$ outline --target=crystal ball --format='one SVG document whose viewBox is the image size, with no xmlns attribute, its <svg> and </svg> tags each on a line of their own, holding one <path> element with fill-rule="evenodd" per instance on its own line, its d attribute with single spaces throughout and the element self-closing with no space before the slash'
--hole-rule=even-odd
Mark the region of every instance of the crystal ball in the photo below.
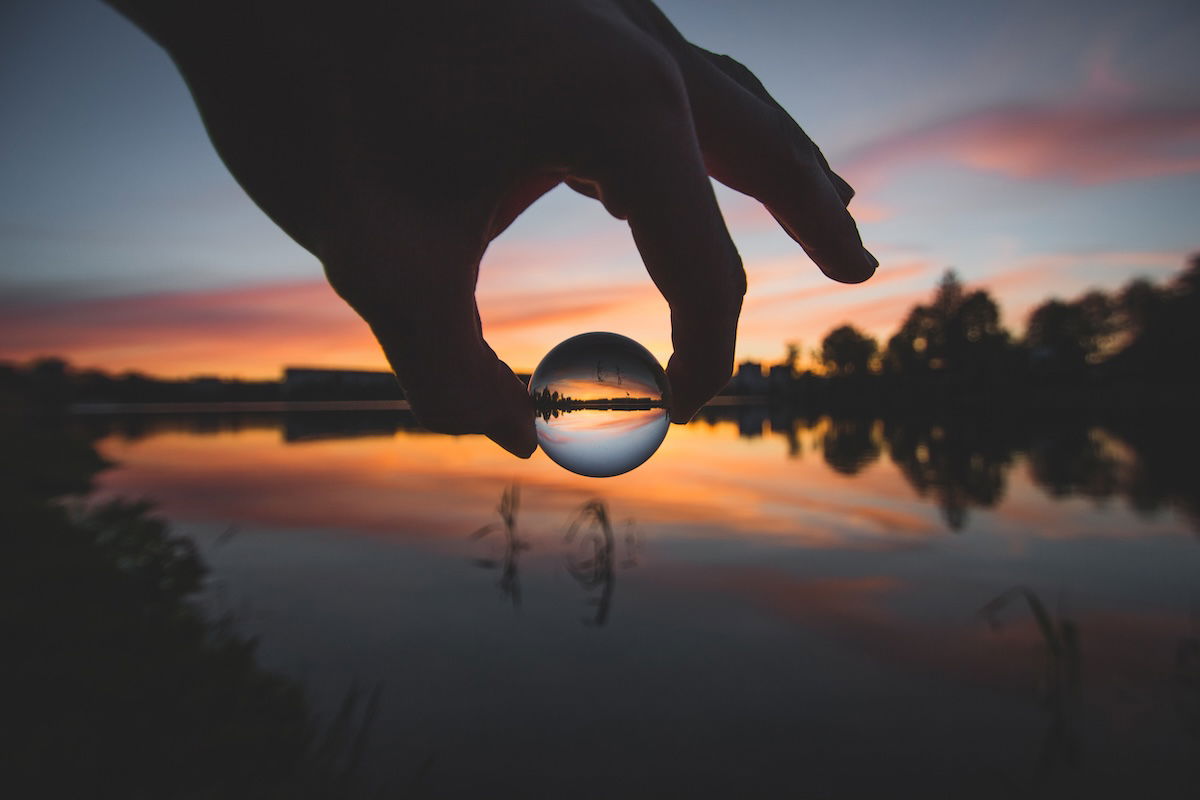
<svg viewBox="0 0 1200 800">
<path fill-rule="evenodd" d="M 625 473 L 644 463 L 658 448 L 669 430 L 669 387 L 664 370 L 650 352 L 633 340 L 615 333 L 595 332 L 574 336 L 557 345 L 541 360 L 528 384 L 536 407 L 535 427 L 541 449 L 557 464 L 577 474 L 592 477 L 608 477 Z"/>
</svg>

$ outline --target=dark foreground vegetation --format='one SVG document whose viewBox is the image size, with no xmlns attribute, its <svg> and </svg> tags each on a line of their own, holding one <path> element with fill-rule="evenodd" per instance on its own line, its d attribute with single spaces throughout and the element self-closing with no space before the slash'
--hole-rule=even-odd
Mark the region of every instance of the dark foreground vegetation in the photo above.
<svg viewBox="0 0 1200 800">
<path fill-rule="evenodd" d="M 172 534 L 147 503 L 116 499 L 94 504 L 86 501 L 94 476 L 107 466 L 92 445 L 93 435 L 61 419 L 15 415 L 0 417 L 0 532 L 0 627 L 6 633 L 0 679 L 5 695 L 0 790 L 7 797 L 200 798 L 293 798 L 358 796 L 354 773 L 376 699 L 351 690 L 338 717 L 319 723 L 300 684 L 258 666 L 254 641 L 236 633 L 227 619 L 211 619 L 197 604 L 207 570 L 192 541 Z"/>
</svg>

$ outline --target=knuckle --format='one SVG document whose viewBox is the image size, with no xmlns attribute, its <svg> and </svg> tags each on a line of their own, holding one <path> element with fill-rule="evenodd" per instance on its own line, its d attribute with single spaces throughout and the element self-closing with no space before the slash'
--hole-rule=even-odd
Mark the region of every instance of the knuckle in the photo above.
<svg viewBox="0 0 1200 800">
<path fill-rule="evenodd" d="M 610 123 L 631 116 L 640 116 L 650 111 L 674 112 L 686 109 L 688 101 L 685 81 L 678 63 L 667 49 L 639 29 L 619 32 L 620 47 L 607 47 L 597 52 L 579 54 L 586 75 L 587 93 L 593 99 L 592 109 L 599 117 L 599 124 Z"/>
<path fill-rule="evenodd" d="M 799 168 L 812 178 L 824 178 L 825 174 L 821 162 L 821 157 L 817 146 L 806 137 L 798 139 L 793 137 L 791 141 L 794 159 Z"/>
<path fill-rule="evenodd" d="M 687 107 L 687 93 L 682 73 L 676 61 L 664 48 L 657 46 L 649 46 L 634 49 L 631 55 L 624 60 L 623 67 L 628 98 L 646 107 L 674 111 L 681 110 Z"/>
</svg>

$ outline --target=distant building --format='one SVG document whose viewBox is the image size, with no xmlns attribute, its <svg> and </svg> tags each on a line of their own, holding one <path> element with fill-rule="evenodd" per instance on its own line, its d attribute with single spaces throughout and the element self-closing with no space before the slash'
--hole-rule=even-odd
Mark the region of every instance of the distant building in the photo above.
<svg viewBox="0 0 1200 800">
<path fill-rule="evenodd" d="M 200 400 L 220 400 L 226 385 L 218 376 L 197 376 L 187 380 L 186 393 L 189 398 Z"/>
<path fill-rule="evenodd" d="M 392 372 L 286 367 L 281 388 L 285 399 L 402 399 L 403 395 L 396 378 Z"/>
<path fill-rule="evenodd" d="M 783 394 L 789 391 L 792 387 L 794 380 L 793 367 L 789 364 L 785 363 L 772 365 L 769 370 L 768 383 L 771 394 Z"/>
<path fill-rule="evenodd" d="M 729 384 L 733 394 L 747 396 L 762 395 L 767 393 L 769 389 L 769 384 L 760 363 L 747 360 L 739 365 L 737 372 Z"/>
</svg>

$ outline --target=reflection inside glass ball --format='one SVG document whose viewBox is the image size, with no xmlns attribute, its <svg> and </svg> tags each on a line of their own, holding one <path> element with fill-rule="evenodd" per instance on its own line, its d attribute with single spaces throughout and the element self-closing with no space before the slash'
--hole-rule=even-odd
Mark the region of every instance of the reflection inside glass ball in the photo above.
<svg viewBox="0 0 1200 800">
<path fill-rule="evenodd" d="M 592 477 L 607 477 L 622 474 L 644 463 L 659 447 L 669 428 L 669 388 L 665 373 L 652 354 L 634 340 L 614 333 L 593 332 L 571 337 L 551 350 L 537 367 L 529 383 L 536 410 L 536 430 L 540 446 L 552 460 L 574 473 Z"/>
</svg>

